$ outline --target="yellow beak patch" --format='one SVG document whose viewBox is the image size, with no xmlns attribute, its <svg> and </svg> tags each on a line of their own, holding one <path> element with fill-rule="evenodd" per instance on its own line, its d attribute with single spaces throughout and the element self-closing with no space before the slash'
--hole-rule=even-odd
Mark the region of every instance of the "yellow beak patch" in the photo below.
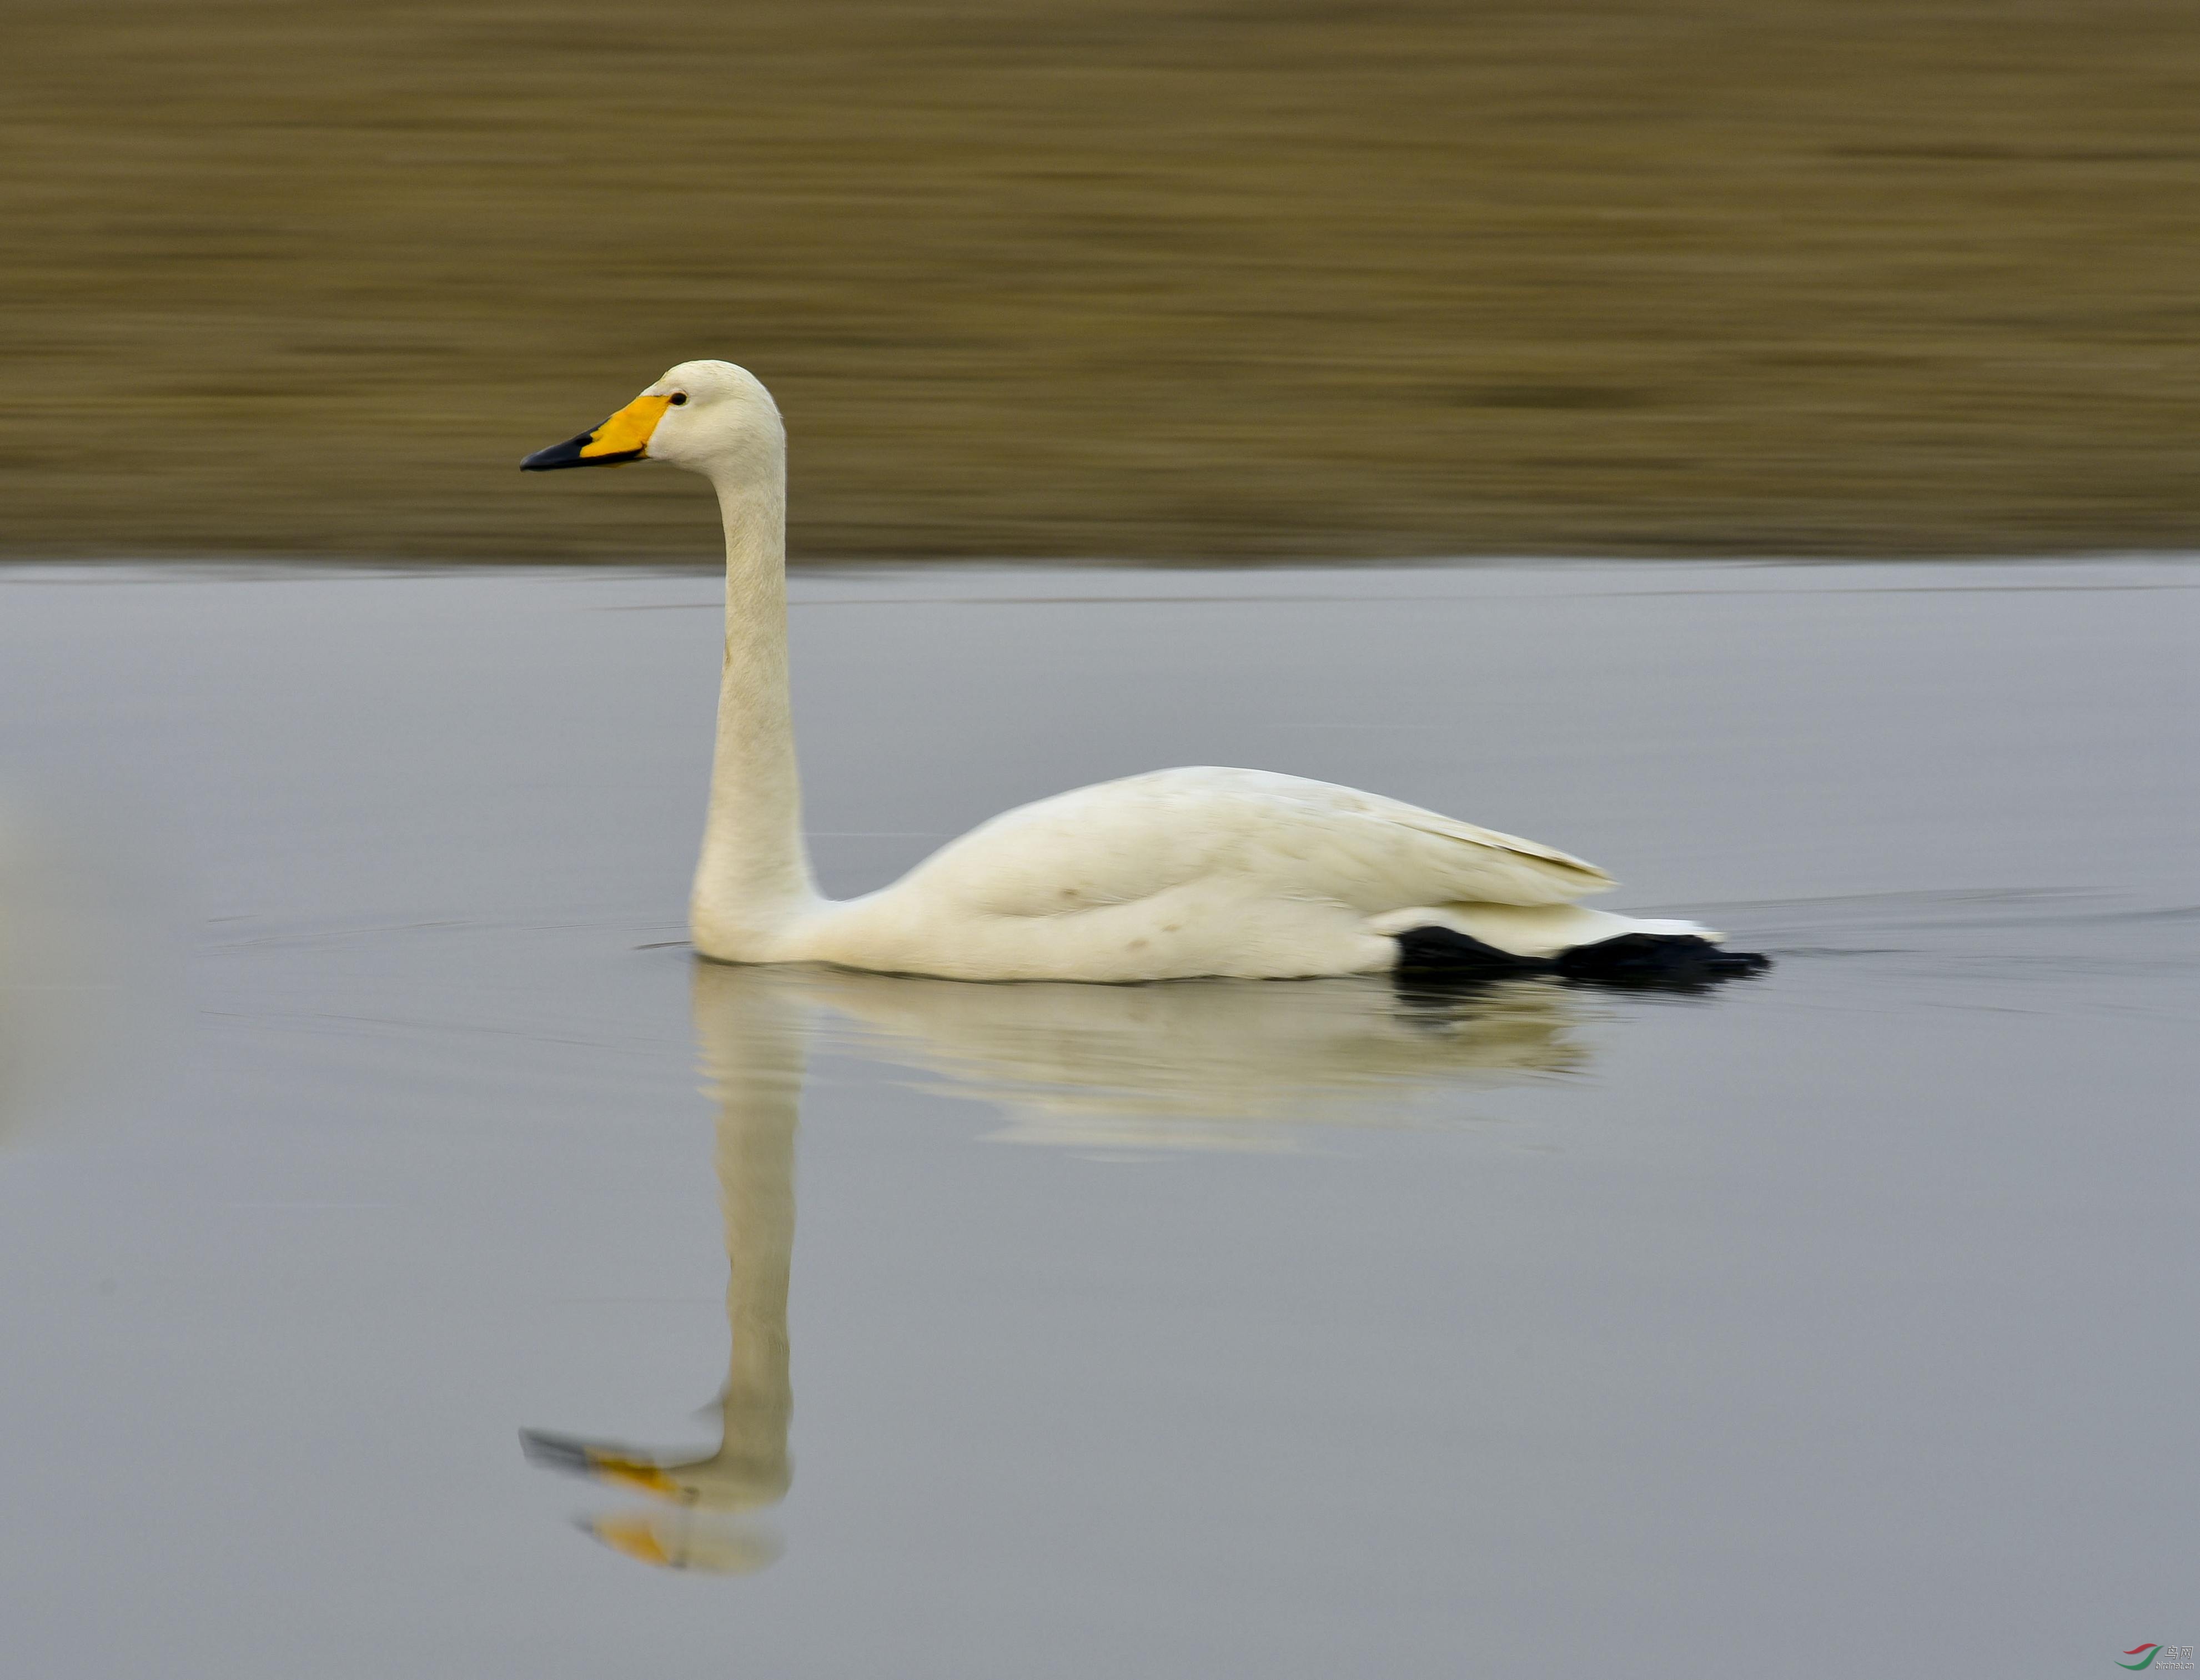
<svg viewBox="0 0 2200 1680">
<path fill-rule="evenodd" d="M 580 450 L 581 458 L 592 460 L 607 458 L 629 459 L 639 457 L 670 405 L 670 396 L 644 395 L 623 407 L 596 429 L 592 441 Z"/>
</svg>

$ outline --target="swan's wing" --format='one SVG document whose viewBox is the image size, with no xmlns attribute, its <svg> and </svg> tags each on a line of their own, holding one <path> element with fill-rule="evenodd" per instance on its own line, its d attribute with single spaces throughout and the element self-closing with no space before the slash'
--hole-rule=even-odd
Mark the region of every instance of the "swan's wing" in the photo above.
<svg viewBox="0 0 2200 1680">
<path fill-rule="evenodd" d="M 1366 914 L 1452 902 L 1530 905 L 1565 904 L 1615 884 L 1596 868 L 1557 850 L 1349 787 L 1266 772 L 1214 768 L 1164 770 L 1080 789 L 1004 813 L 940 851 L 906 879 L 909 888 L 949 895 L 973 910 L 993 915 L 1045 916 L 1131 902 L 1194 884 L 1220 892 L 1342 903 Z"/>
</svg>

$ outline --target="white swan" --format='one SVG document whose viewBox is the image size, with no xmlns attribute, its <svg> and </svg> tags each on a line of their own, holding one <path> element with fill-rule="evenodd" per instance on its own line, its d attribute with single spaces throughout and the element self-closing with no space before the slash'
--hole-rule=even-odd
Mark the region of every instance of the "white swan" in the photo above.
<svg viewBox="0 0 2200 1680">
<path fill-rule="evenodd" d="M 817 892 L 802 837 L 785 639 L 785 431 L 770 394 L 748 371 L 720 360 L 681 363 L 594 430 L 527 457 L 525 471 L 662 460 L 708 477 L 721 500 L 728 554 L 725 653 L 711 799 L 690 913 L 693 942 L 705 957 L 736 963 L 820 962 L 862 969 L 968 980 L 1127 982 L 1206 976 L 1290 978 L 1441 968 L 1471 975 L 1541 965 L 1591 978 L 1695 980 L 1751 971 L 1764 959 L 1717 949 L 1714 934 L 1688 922 L 1635 921 L 1572 903 L 1615 884 L 1599 869 L 1562 852 L 1369 793 L 1288 776 L 1239 769 L 1176 768 L 1081 788 L 1006 812 L 949 845 L 890 887 L 849 902 L 829 902 Z"/>
</svg>

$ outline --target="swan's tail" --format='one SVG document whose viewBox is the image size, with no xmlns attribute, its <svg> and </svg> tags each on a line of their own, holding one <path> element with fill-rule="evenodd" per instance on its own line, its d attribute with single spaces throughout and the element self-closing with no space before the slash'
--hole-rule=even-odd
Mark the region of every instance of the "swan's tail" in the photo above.
<svg viewBox="0 0 2200 1680">
<path fill-rule="evenodd" d="M 1689 936 L 1715 945 L 1727 936 L 1686 920 L 1638 918 L 1575 904 L 1529 905 L 1453 904 L 1393 912 L 1372 920 L 1371 931 L 1392 937 L 1425 927 L 1446 928 L 1516 957 L 1553 959 L 1565 951 L 1627 935 Z"/>
<path fill-rule="evenodd" d="M 1637 918 L 1574 905 L 1531 906 L 1454 904 L 1392 913 L 1372 922 L 1372 930 L 1397 940 L 1399 973 L 1476 980 L 1540 970 L 1571 979 L 1624 986 L 1697 986 L 1760 972 L 1770 964 L 1761 954 L 1726 951 L 1719 945 L 1724 935 L 1687 921 Z"/>
</svg>

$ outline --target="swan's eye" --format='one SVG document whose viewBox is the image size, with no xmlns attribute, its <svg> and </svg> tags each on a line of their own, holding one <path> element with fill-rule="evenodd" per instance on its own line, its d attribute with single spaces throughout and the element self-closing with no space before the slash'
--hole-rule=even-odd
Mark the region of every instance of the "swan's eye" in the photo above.
<svg viewBox="0 0 2200 1680">
<path fill-rule="evenodd" d="M 670 398 L 670 406 L 681 406 L 685 404 L 688 399 L 686 393 L 675 393 Z"/>
</svg>

